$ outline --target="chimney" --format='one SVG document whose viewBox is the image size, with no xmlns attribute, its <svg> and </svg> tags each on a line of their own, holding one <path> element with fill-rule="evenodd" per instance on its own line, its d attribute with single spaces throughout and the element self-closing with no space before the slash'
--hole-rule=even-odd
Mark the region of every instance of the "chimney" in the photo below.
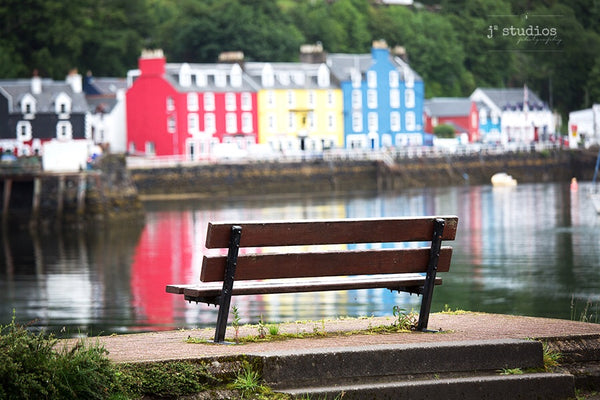
<svg viewBox="0 0 600 400">
<path fill-rule="evenodd" d="M 301 45 L 300 50 L 300 62 L 317 64 L 326 62 L 326 54 L 323 49 L 322 42 L 318 42 L 314 44 L 305 44 Z"/>
<path fill-rule="evenodd" d="M 166 70 L 166 59 L 162 49 L 157 49 L 155 50 L 143 50 L 140 57 L 139 62 L 139 68 L 141 72 L 141 75 L 157 75 L 161 76 L 165 74 Z"/>
<path fill-rule="evenodd" d="M 68 74 L 66 78 L 66 83 L 70 85 L 74 93 L 81 93 L 82 91 L 82 76 L 78 73 L 77 69 L 71 69 Z"/>
<path fill-rule="evenodd" d="M 372 47 L 376 49 L 388 49 L 387 43 L 384 39 L 380 39 L 378 40 L 374 40 L 372 43 Z"/>
<path fill-rule="evenodd" d="M 400 58 L 404 61 L 407 62 L 408 60 L 407 53 L 405 48 L 406 47 L 397 45 L 392 49 L 392 54 Z"/>
<path fill-rule="evenodd" d="M 32 94 L 41 94 L 42 90 L 42 82 L 41 77 L 39 77 L 37 69 L 33 71 L 33 75 L 31 79 L 31 90 Z"/>
</svg>

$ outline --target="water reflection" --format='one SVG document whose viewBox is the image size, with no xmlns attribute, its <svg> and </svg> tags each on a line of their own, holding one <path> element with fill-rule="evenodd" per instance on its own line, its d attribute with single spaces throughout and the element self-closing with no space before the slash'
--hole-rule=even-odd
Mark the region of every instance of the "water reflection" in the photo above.
<svg viewBox="0 0 600 400">
<path fill-rule="evenodd" d="M 0 323 L 9 323 L 14 308 L 18 321 L 35 321 L 33 325 L 59 332 L 64 328 L 67 334 L 129 332 L 215 325 L 216 309 L 203 304 L 187 304 L 181 297 L 164 293 L 166 283 L 191 283 L 198 280 L 207 222 L 217 220 L 256 220 L 346 218 L 447 214 L 457 214 L 460 218 L 451 273 L 444 275 L 444 285 L 436 288 L 432 309 L 437 312 L 447 305 L 453 308 L 525 315 L 568 318 L 584 309 L 586 302 L 592 302 L 591 312 L 597 313 L 600 299 L 600 222 L 585 194 L 586 186 L 583 182 L 577 192 L 571 192 L 566 184 L 520 185 L 513 188 L 493 188 L 489 186 L 413 189 L 401 193 L 336 197 L 320 196 L 269 199 L 251 198 L 218 202 L 173 202 L 148 204 L 145 225 L 122 223 L 107 229 L 67 232 L 57 234 L 2 231 L 0 285 Z M 240 297 L 233 300 L 244 322 L 318 319 L 337 316 L 390 315 L 394 304 L 407 310 L 418 309 L 419 298 L 384 290 L 354 291 Z"/>
</svg>

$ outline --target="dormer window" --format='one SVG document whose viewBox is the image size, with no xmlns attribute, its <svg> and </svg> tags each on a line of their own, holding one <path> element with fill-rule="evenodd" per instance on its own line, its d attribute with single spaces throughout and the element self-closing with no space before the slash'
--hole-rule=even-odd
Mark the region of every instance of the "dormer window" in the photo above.
<svg viewBox="0 0 600 400">
<path fill-rule="evenodd" d="M 179 75 L 179 84 L 184 87 L 188 87 L 191 86 L 192 82 L 191 68 L 189 64 L 185 63 L 183 63 L 180 68 Z"/>
<path fill-rule="evenodd" d="M 239 64 L 234 64 L 231 69 L 231 86 L 236 87 L 241 87 L 242 85 L 242 70 Z"/>
<path fill-rule="evenodd" d="M 320 87 L 328 87 L 330 84 L 330 77 L 329 70 L 324 63 L 319 66 L 317 78 L 319 88 Z"/>
<path fill-rule="evenodd" d="M 36 112 L 36 101 L 34 97 L 29 94 L 26 94 L 21 101 L 21 113 L 24 114 L 26 119 L 28 119 L 33 118 L 33 114 L 37 113 Z"/>
<path fill-rule="evenodd" d="M 227 76 L 223 71 L 220 71 L 216 72 L 214 77 L 215 81 L 215 85 L 218 87 L 225 87 L 227 84 Z"/>
<path fill-rule="evenodd" d="M 266 64 L 263 68 L 261 74 L 261 76 L 262 86 L 267 87 L 273 87 L 274 85 L 274 73 L 271 64 Z"/>
<path fill-rule="evenodd" d="M 71 98 L 64 93 L 60 93 L 55 100 L 55 114 L 59 114 L 59 118 L 68 118 L 68 114 L 71 112 L 71 108 L 72 102 Z"/>
</svg>

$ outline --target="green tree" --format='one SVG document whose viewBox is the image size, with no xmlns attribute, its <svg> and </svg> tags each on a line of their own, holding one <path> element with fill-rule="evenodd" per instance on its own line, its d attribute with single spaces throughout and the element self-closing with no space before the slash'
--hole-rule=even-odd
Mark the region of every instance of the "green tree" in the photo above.
<svg viewBox="0 0 600 400">
<path fill-rule="evenodd" d="M 165 30 L 166 37 L 162 39 L 163 47 L 173 61 L 204 62 L 216 62 L 219 52 L 243 50 L 246 58 L 251 60 L 274 61 L 290 60 L 297 56 L 299 47 L 304 38 L 274 3 L 267 0 L 255 1 L 229 0 L 221 1 L 213 0 L 205 2 L 198 0 L 188 0 L 181 3 L 179 14 L 172 20 L 166 23 Z"/>
</svg>

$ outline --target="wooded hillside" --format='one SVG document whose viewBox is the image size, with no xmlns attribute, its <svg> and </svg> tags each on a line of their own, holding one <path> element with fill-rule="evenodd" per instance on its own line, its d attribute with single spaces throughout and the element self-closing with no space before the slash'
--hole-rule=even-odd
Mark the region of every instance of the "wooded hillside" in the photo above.
<svg viewBox="0 0 600 400">
<path fill-rule="evenodd" d="M 34 69 L 42 76 L 62 80 L 72 67 L 83 73 L 91 70 L 95 76 L 124 76 L 129 69 L 137 68 L 137 60 L 143 48 L 163 48 L 169 62 L 215 62 L 220 51 L 242 50 L 249 61 L 297 61 L 300 44 L 321 42 L 326 52 L 365 53 L 370 51 L 372 39 L 385 39 L 390 46 L 404 46 L 410 65 L 425 79 L 426 96 L 467 96 L 477 87 L 518 87 L 525 84 L 564 116 L 569 111 L 587 107 L 600 100 L 600 0 L 530 0 L 526 2 L 514 0 L 427 0 L 409 7 L 386 5 L 374 0 L 89 0 L 5 0 L 0 3 L 0 79 L 30 77 Z"/>
</svg>

